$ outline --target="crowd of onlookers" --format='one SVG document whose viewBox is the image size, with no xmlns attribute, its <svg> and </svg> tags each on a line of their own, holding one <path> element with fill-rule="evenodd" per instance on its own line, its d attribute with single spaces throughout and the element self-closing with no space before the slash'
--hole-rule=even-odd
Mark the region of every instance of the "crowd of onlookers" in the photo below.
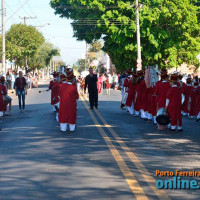
<svg viewBox="0 0 200 200">
<path fill-rule="evenodd" d="M 7 72 L 6 77 L 6 82 L 5 82 L 7 86 L 7 89 L 11 89 L 11 90 L 15 89 L 15 81 L 18 76 L 18 75 L 17 71 L 14 70 L 10 72 Z M 28 89 L 32 89 L 33 87 L 37 88 L 38 86 L 39 77 L 36 73 L 35 76 L 31 73 L 29 73 L 23 76 L 25 77 L 27 83 L 27 87 Z"/>
</svg>

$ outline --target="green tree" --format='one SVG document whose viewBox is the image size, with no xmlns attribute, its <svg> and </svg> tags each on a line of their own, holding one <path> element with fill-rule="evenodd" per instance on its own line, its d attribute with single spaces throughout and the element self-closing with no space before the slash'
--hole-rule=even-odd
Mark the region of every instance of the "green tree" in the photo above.
<svg viewBox="0 0 200 200">
<path fill-rule="evenodd" d="M 81 72 L 85 70 L 85 59 L 79 59 L 75 65 L 74 64 L 72 68 L 78 71 L 79 72 Z"/>
<path fill-rule="evenodd" d="M 6 34 L 6 58 L 10 60 L 15 60 L 15 63 L 20 66 L 25 66 L 25 61 L 26 57 L 34 57 L 36 53 L 37 54 L 40 47 L 44 42 L 44 38 L 42 34 L 34 27 L 21 24 L 14 24 Z"/>
<path fill-rule="evenodd" d="M 162 67 L 176 67 L 181 63 L 186 62 L 189 64 L 197 64 L 198 61 L 196 57 L 200 50 L 200 34 L 199 13 L 197 4 L 197 0 L 192 1 L 188 0 L 178 1 L 180 0 L 142 0 L 139 2 L 143 5 L 140 11 L 141 34 L 143 66 L 151 64 L 158 64 Z M 55 9 L 55 13 L 63 17 L 69 18 L 73 20 L 72 24 L 74 31 L 74 36 L 79 40 L 85 40 L 90 43 L 103 37 L 104 41 L 104 45 L 103 50 L 107 52 L 110 56 L 117 69 L 119 70 L 136 66 L 137 50 L 136 37 L 135 8 L 131 6 L 131 2 L 124 0 L 106 0 L 102 1 L 90 0 L 87 1 L 83 0 L 51 0 L 51 6 Z"/>
<path fill-rule="evenodd" d="M 33 70 L 34 71 L 37 67 L 37 69 L 41 69 L 48 66 L 50 64 L 50 60 L 54 57 L 52 56 L 59 56 L 60 54 L 60 50 L 54 47 L 53 44 L 45 42 L 39 47 L 39 48 L 37 52 L 33 55 L 35 56 L 29 56 L 28 60 L 29 70 Z"/>
</svg>

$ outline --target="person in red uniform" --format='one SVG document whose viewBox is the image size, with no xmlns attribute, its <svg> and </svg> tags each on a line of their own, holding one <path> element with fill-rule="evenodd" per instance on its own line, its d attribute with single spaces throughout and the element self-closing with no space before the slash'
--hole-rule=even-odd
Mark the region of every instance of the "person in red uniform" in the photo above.
<svg viewBox="0 0 200 200">
<path fill-rule="evenodd" d="M 167 93 L 171 86 L 170 85 L 168 81 L 168 75 L 167 73 L 163 73 L 162 75 L 161 73 L 161 78 L 162 82 L 161 83 L 157 83 L 155 90 L 155 95 L 157 96 L 158 104 L 158 111 L 157 115 L 158 115 L 162 114 L 164 107 L 165 109 L 166 101 Z"/>
<path fill-rule="evenodd" d="M 192 80 L 191 78 L 187 78 L 186 83 L 186 84 L 183 88 L 183 94 L 185 97 L 182 107 L 182 112 L 183 116 L 189 115 L 189 99 L 191 98 L 192 90 L 193 92 Z"/>
<path fill-rule="evenodd" d="M 57 81 L 52 88 L 52 93 L 54 94 L 53 97 L 53 106 L 55 107 L 56 113 L 56 120 L 59 121 L 59 113 L 58 115 L 59 111 L 59 106 L 60 102 L 59 95 L 59 87 L 61 83 L 62 82 Z M 60 80 L 63 80 L 61 79 L 65 78 L 65 76 L 61 74 L 60 76 Z"/>
<path fill-rule="evenodd" d="M 137 116 L 139 116 L 141 107 L 143 106 L 141 106 L 142 98 L 142 93 L 140 84 L 143 79 L 144 81 L 144 72 L 145 71 L 141 70 L 137 72 L 138 77 L 137 82 L 136 88 L 135 103 L 134 108 L 136 117 Z"/>
<path fill-rule="evenodd" d="M 54 79 L 50 81 L 49 87 L 48 90 L 51 90 L 51 104 L 53 107 L 53 111 L 56 111 L 54 105 L 54 101 L 55 95 L 53 89 L 54 85 L 58 82 L 57 81 L 59 74 L 56 72 L 55 72 L 51 75 L 53 75 Z"/>
<path fill-rule="evenodd" d="M 3 83 L 5 81 L 5 77 L 3 76 L 1 76 L 0 81 L 0 118 L 4 116 L 6 109 L 7 105 L 6 100 L 7 91 L 6 88 Z"/>
<path fill-rule="evenodd" d="M 70 132 L 74 132 L 76 129 L 77 108 L 77 101 L 76 101 L 79 97 L 79 95 L 76 86 L 73 85 L 74 79 L 75 78 L 72 69 L 66 69 L 66 78 L 62 79 L 62 83 L 59 86 L 59 94 L 60 102 L 59 113 L 59 117 L 60 129 L 62 132 L 67 130 L 68 125 L 69 127 Z"/>
<path fill-rule="evenodd" d="M 176 74 L 172 74 L 170 79 L 172 86 L 168 91 L 167 93 L 166 104 L 166 108 L 169 114 L 171 121 L 171 129 L 169 129 L 173 132 L 175 132 L 177 127 L 178 132 L 182 132 L 183 131 L 182 126 L 182 117 L 181 112 L 182 102 L 182 98 L 180 88 L 179 90 L 177 83 L 178 85 L 178 77 Z"/>
<path fill-rule="evenodd" d="M 135 115 L 134 106 L 135 95 L 136 93 L 137 81 L 138 75 L 135 73 L 133 73 L 132 76 L 132 78 L 128 80 L 128 83 L 126 87 L 128 88 L 128 97 L 126 103 L 127 108 L 129 112 L 131 115 Z"/>
<path fill-rule="evenodd" d="M 128 94 L 128 92 L 129 88 L 128 89 L 129 84 L 129 80 L 133 79 L 132 78 L 132 71 L 133 70 L 129 69 L 125 72 L 127 72 L 127 76 L 124 80 L 123 87 L 126 95 L 127 94 Z M 127 110 L 128 113 L 129 111 L 129 110 L 126 106 Z M 127 102 L 123 102 L 124 104 L 125 105 L 127 104 L 125 103 Z M 126 101 L 127 101 L 128 97 L 128 95 L 127 96 L 127 97 Z M 124 97 L 125 99 L 125 96 Z"/>
<path fill-rule="evenodd" d="M 141 114 L 141 119 L 147 119 L 148 117 L 147 113 L 148 97 L 148 91 L 144 78 L 144 71 L 142 70 L 140 71 L 138 71 L 137 74 L 139 75 L 138 84 L 136 90 L 137 93 L 136 98 L 136 102 L 137 100 L 139 110 Z"/>
</svg>

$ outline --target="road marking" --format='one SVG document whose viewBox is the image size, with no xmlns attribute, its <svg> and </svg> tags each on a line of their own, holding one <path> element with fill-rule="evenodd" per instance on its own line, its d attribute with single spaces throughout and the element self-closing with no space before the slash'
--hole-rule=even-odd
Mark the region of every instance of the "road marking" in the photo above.
<svg viewBox="0 0 200 200">
<path fill-rule="evenodd" d="M 148 198 L 144 192 L 142 188 L 139 184 L 134 175 L 129 168 L 122 157 L 117 149 L 116 149 L 111 140 L 107 135 L 101 126 L 98 122 L 96 118 L 92 112 L 89 108 L 87 103 L 86 103 L 84 98 L 81 95 L 80 97 L 81 99 L 90 116 L 94 123 L 97 128 L 102 136 L 108 147 L 118 165 L 126 180 L 128 184 L 135 196 L 137 200 L 148 200 Z"/>
<path fill-rule="evenodd" d="M 121 147 L 129 158 L 135 165 L 138 170 L 142 175 L 145 180 L 149 185 L 154 192 L 158 197 L 159 199 L 164 200 L 170 200 L 170 198 L 164 190 L 160 190 L 156 188 L 156 181 L 151 175 L 147 169 L 141 162 L 138 158 L 125 143 L 118 135 L 114 130 L 106 121 L 97 109 L 93 110 L 95 111 L 97 115 L 103 123 L 104 125 L 110 132 L 116 140 L 116 141 Z M 88 99 L 85 95 L 85 99 L 88 100 Z"/>
</svg>

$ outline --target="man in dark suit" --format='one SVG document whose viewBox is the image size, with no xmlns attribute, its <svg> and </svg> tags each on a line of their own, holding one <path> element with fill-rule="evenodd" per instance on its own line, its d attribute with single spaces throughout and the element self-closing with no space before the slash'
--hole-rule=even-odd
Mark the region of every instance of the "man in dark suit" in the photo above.
<svg viewBox="0 0 200 200">
<path fill-rule="evenodd" d="M 86 77 L 84 91 L 85 93 L 86 91 L 86 89 L 88 85 L 89 99 L 90 105 L 90 109 L 93 109 L 94 105 L 97 110 L 98 108 L 98 97 L 97 82 L 97 75 L 93 73 L 93 69 L 91 68 L 89 68 L 89 75 L 87 76 Z"/>
</svg>

